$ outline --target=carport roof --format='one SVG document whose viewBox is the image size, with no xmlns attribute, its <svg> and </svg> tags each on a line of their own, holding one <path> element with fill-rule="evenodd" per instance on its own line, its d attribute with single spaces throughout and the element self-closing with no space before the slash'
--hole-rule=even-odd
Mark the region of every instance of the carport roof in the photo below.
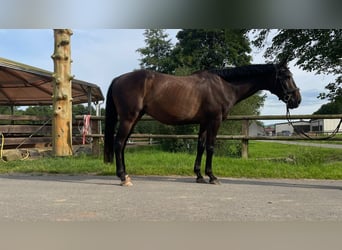
<svg viewBox="0 0 342 250">
<path fill-rule="evenodd" d="M 45 105 L 52 105 L 53 81 L 52 72 L 20 63 L 5 59 L 0 57 L 0 105 L 13 106 Z M 91 83 L 75 79 L 72 79 L 72 92 L 73 104 L 88 103 L 88 97 L 90 96 L 92 102 L 98 102 L 104 100 L 104 98 L 100 88 L 96 85 Z"/>
</svg>

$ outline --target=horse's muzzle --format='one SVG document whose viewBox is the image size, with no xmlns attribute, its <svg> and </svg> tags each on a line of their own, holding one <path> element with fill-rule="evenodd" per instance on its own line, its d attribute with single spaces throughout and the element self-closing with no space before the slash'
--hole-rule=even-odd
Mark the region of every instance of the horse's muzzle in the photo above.
<svg viewBox="0 0 342 250">
<path fill-rule="evenodd" d="M 287 107 L 291 109 L 297 108 L 300 105 L 301 101 L 301 94 L 300 96 L 299 92 L 297 92 L 290 96 L 291 97 L 287 100 L 286 104 L 287 102 Z"/>
</svg>

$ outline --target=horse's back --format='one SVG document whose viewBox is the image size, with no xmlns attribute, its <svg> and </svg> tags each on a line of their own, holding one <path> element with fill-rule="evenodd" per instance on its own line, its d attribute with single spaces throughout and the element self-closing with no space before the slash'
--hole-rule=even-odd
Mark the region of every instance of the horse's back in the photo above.
<svg viewBox="0 0 342 250">
<path fill-rule="evenodd" d="M 112 83 L 113 92 L 119 93 L 122 94 L 131 90 L 136 89 L 142 88 L 146 79 L 148 79 L 151 74 L 151 72 L 150 71 L 142 70 L 139 70 L 124 74 L 114 79 Z"/>
<path fill-rule="evenodd" d="M 147 70 L 137 70 L 123 75 L 117 78 L 113 83 L 114 101 L 116 104 L 121 117 L 127 113 L 134 114 L 138 112 L 146 113 L 163 123 L 170 124 L 198 123 L 206 119 L 206 114 L 220 112 L 222 108 L 218 102 L 220 98 L 218 98 L 222 93 L 222 84 L 218 77 L 214 77 L 206 72 L 201 72 L 186 76 L 177 76 L 159 73 Z"/>
</svg>

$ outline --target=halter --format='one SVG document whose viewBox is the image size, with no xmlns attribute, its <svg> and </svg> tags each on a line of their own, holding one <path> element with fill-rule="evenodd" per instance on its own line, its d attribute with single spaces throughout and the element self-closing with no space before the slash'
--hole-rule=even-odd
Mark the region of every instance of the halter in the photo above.
<svg viewBox="0 0 342 250">
<path fill-rule="evenodd" d="M 279 71 L 277 67 L 275 67 L 276 73 L 276 85 L 279 81 L 282 89 L 283 94 L 283 98 L 279 97 L 280 100 L 283 100 L 288 106 L 288 102 L 295 91 L 298 91 L 299 89 L 298 87 L 292 88 L 286 88 L 288 87 L 285 82 L 285 81 L 282 80 L 280 76 L 279 78 L 278 70 Z"/>
<path fill-rule="evenodd" d="M 298 91 L 299 89 L 298 87 L 290 89 L 287 89 L 285 88 L 283 83 L 281 83 L 281 84 L 283 91 L 283 95 L 284 93 L 283 99 L 286 104 L 288 104 L 288 102 L 295 91 Z"/>
</svg>

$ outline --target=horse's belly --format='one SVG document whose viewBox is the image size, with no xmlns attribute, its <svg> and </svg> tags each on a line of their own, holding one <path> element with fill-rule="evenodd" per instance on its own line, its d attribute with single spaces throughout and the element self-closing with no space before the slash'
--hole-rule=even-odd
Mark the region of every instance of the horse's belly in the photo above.
<svg viewBox="0 0 342 250">
<path fill-rule="evenodd" d="M 199 118 L 199 106 L 188 103 L 182 102 L 172 102 L 167 105 L 159 103 L 156 103 L 147 107 L 146 113 L 154 118 L 159 121 L 163 123 L 172 125 L 190 123 L 197 123 Z"/>
</svg>

